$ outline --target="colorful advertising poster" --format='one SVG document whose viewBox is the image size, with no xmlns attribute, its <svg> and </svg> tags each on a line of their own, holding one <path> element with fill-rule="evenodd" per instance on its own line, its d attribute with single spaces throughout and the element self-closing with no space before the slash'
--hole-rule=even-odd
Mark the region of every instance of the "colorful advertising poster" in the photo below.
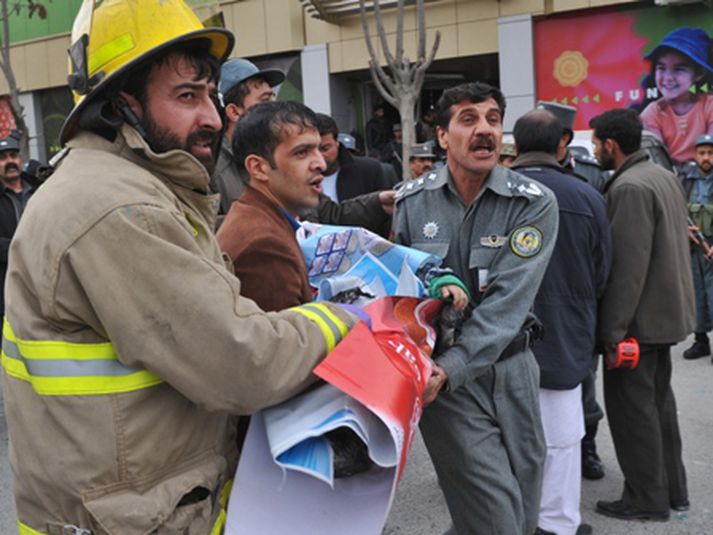
<svg viewBox="0 0 713 535">
<path fill-rule="evenodd" d="M 713 133 L 713 72 L 710 31 L 713 26 L 713 11 L 702 5 L 682 8 L 664 7 L 606 10 L 551 17 L 534 23 L 534 40 L 537 99 L 556 102 L 578 108 L 574 129 L 588 129 L 590 119 L 610 109 L 629 107 L 641 112 L 643 125 L 665 143 L 674 159 L 680 162 L 693 158 L 693 143 L 698 134 Z"/>
<path fill-rule="evenodd" d="M 432 325 L 443 303 L 439 300 L 410 297 L 382 297 L 365 306 L 364 311 L 371 317 L 371 328 L 360 322 L 314 371 L 326 383 L 277 406 L 260 411 L 252 417 L 229 499 L 225 535 L 236 535 L 264 533 L 274 535 L 378 535 L 382 533 L 423 407 L 423 392 L 431 372 L 429 358 L 434 346 L 436 333 Z M 368 453 L 368 462 L 359 470 L 336 476 L 337 455 L 330 433 L 346 430 L 356 440 L 364 444 Z"/>
</svg>

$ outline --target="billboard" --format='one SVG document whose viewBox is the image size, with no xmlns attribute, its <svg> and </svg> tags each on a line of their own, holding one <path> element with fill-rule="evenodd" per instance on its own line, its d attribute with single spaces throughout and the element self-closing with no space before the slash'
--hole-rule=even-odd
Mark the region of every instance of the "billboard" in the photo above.
<svg viewBox="0 0 713 535">
<path fill-rule="evenodd" d="M 685 10 L 668 7 L 621 8 L 582 12 L 540 19 L 534 22 L 536 93 L 539 100 L 558 102 L 578 108 L 574 129 L 587 129 L 591 118 L 612 108 L 632 107 L 641 112 L 645 126 L 663 140 L 676 160 L 683 161 L 692 157 L 695 136 L 713 131 L 713 72 L 710 37 L 706 29 L 713 28 L 713 11 L 705 6 L 689 6 Z"/>
</svg>

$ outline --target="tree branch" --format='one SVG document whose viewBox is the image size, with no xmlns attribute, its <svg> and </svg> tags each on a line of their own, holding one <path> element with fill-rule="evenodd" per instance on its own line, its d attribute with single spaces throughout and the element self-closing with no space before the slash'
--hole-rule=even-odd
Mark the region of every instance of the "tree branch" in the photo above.
<svg viewBox="0 0 713 535">
<path fill-rule="evenodd" d="M 400 107 L 398 106 L 398 100 L 389 93 L 384 86 L 379 78 L 376 74 L 377 68 L 374 64 L 374 62 L 370 62 L 369 65 L 373 80 L 376 87 L 379 92 L 389 104 L 396 108 Z"/>
<path fill-rule="evenodd" d="M 418 20 L 417 29 L 418 33 L 417 56 L 417 63 L 421 64 L 425 57 L 426 28 L 425 23 L 425 15 L 424 0 L 417 0 L 417 16 Z"/>
<path fill-rule="evenodd" d="M 404 55 L 403 42 L 403 29 L 404 7 L 404 0 L 398 0 L 397 9 L 396 39 L 396 61 L 398 64 L 402 63 Z"/>
<path fill-rule="evenodd" d="M 373 65 L 380 82 L 385 88 L 389 95 L 395 98 L 398 95 L 399 91 L 397 88 L 398 84 L 393 82 L 395 81 L 387 74 L 377 61 L 373 61 Z"/>
<path fill-rule="evenodd" d="M 374 50 L 370 35 L 369 30 L 368 22 L 366 18 L 366 13 L 365 4 L 364 0 L 359 0 L 360 13 L 360 17 L 363 31 L 364 34 L 368 52 L 371 59 L 370 61 L 378 62 L 378 58 Z"/>
<path fill-rule="evenodd" d="M 382 47 L 387 64 L 392 70 L 392 71 L 396 69 L 398 65 L 395 60 L 391 52 L 387 39 L 379 4 L 379 0 L 374 0 L 373 4 L 377 27 L 377 31 Z"/>
</svg>

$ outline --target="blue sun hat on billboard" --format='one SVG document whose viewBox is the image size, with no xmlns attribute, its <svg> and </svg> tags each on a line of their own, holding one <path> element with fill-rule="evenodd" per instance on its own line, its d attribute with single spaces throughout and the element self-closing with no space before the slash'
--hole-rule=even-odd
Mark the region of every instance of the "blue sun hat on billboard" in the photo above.
<svg viewBox="0 0 713 535">
<path fill-rule="evenodd" d="M 688 57 L 695 63 L 710 73 L 713 73 L 713 67 L 710 63 L 710 54 L 712 42 L 706 31 L 700 28 L 680 27 L 667 34 L 664 39 L 644 58 L 648 60 L 654 60 L 660 55 L 664 48 L 672 49 Z"/>
</svg>

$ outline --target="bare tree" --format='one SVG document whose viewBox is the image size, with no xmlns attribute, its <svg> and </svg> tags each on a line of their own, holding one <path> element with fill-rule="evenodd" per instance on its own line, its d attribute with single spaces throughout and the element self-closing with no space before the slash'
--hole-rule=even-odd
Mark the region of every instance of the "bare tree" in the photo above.
<svg viewBox="0 0 713 535">
<path fill-rule="evenodd" d="M 17 128 L 22 134 L 21 143 L 21 150 L 23 157 L 27 157 L 29 153 L 29 137 L 24 117 L 24 110 L 19 101 L 19 91 L 10 58 L 10 16 L 19 16 L 26 11 L 28 18 L 36 16 L 42 19 L 47 18 L 47 11 L 44 3 L 36 0 L 0 0 L 0 22 L 2 26 L 2 36 L 0 42 L 0 68 L 8 84 L 9 90 L 11 111 Z"/>
<path fill-rule="evenodd" d="M 395 52 L 394 56 L 388 43 L 380 9 L 380 0 L 372 0 L 377 28 L 377 32 L 389 70 L 388 74 L 381 64 L 372 44 L 366 13 L 365 0 L 359 0 L 361 22 L 370 58 L 369 66 L 372 78 L 379 92 L 387 102 L 399 110 L 401 119 L 403 139 L 402 146 L 403 179 L 410 178 L 408 162 L 410 146 L 415 142 L 415 109 L 423 83 L 426 71 L 433 61 L 440 42 L 440 32 L 437 30 L 430 54 L 426 57 L 426 36 L 424 0 L 416 0 L 418 42 L 417 47 L 417 59 L 413 63 L 404 54 L 403 38 L 404 0 L 398 0 Z"/>
</svg>

